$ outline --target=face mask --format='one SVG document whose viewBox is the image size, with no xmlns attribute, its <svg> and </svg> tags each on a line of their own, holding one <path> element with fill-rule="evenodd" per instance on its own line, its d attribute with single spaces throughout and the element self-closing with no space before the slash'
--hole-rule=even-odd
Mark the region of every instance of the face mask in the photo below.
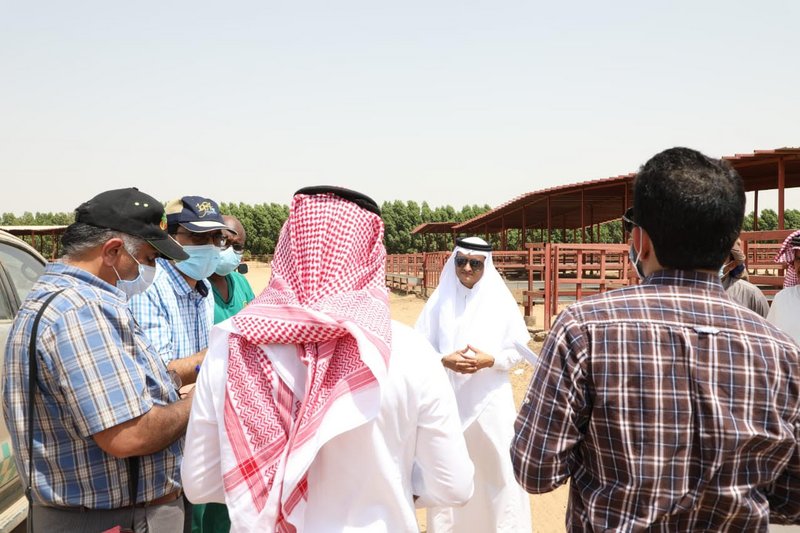
<svg viewBox="0 0 800 533">
<path fill-rule="evenodd" d="M 719 278 L 721 279 L 725 277 L 725 269 L 729 267 L 729 266 L 735 262 L 731 261 L 725 263 L 720 267 L 719 274 Z M 735 269 L 731 269 L 732 270 L 728 273 L 733 277 L 733 273 Z"/>
<path fill-rule="evenodd" d="M 240 263 L 242 258 L 242 253 L 234 251 L 233 247 L 229 247 L 220 253 L 220 262 L 215 271 L 216 275 L 224 276 L 228 275 L 236 269 Z"/>
<path fill-rule="evenodd" d="M 220 252 L 218 248 L 212 244 L 205 245 L 184 245 L 183 248 L 189 255 L 189 259 L 174 263 L 177 269 L 191 278 L 195 280 L 200 280 L 205 279 L 213 273 L 217 267 L 220 261 Z"/>
<path fill-rule="evenodd" d="M 116 284 L 117 288 L 124 292 L 129 299 L 136 295 L 144 292 L 153 282 L 156 272 L 156 268 L 148 265 L 144 265 L 138 262 L 134 256 L 125 248 L 126 253 L 138 264 L 138 276 L 132 280 L 123 280 L 115 268 L 114 270 L 118 277 Z"/>
<path fill-rule="evenodd" d="M 638 255 L 635 251 L 633 244 L 632 243 L 629 252 L 629 258 L 632 265 L 634 266 L 639 279 L 644 281 L 645 275 L 640 260 L 640 252 Z M 641 249 L 641 241 L 640 243 L 640 251 Z"/>
</svg>

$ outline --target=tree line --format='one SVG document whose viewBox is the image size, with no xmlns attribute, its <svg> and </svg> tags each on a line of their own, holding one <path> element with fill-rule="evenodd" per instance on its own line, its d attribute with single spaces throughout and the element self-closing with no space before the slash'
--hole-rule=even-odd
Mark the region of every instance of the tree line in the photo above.
<svg viewBox="0 0 800 533">
<path fill-rule="evenodd" d="M 411 231 L 417 226 L 426 222 L 464 222 L 491 209 L 489 205 L 467 205 L 458 210 L 449 205 L 432 208 L 427 202 L 404 201 L 397 200 L 390 202 L 384 202 L 381 207 L 385 226 L 385 241 L 388 254 L 411 253 L 452 249 L 452 234 L 411 235 Z M 288 216 L 288 205 L 273 203 L 251 204 L 237 203 L 220 203 L 221 213 L 237 216 L 247 232 L 246 257 L 269 255 L 273 253 L 281 229 Z M 74 221 L 74 213 L 36 213 L 26 212 L 19 216 L 9 213 L 0 214 L 0 226 L 25 225 L 29 226 L 68 225 Z M 622 242 L 623 232 L 619 220 L 599 224 L 599 238 L 587 228 L 586 242 Z M 771 209 L 764 209 L 759 213 L 758 230 L 777 230 L 777 213 Z M 551 233 L 551 242 L 581 242 L 582 231 L 554 229 Z M 800 209 L 787 209 L 785 213 L 785 228 L 790 229 L 800 228 Z M 521 249 L 521 230 L 512 229 L 506 232 L 507 249 Z M 52 236 L 43 236 L 37 246 L 46 257 L 50 257 L 53 249 Z M 528 229 L 525 242 L 541 242 L 546 239 L 546 231 Z M 743 231 L 752 231 L 754 214 L 750 212 L 744 219 Z M 501 236 L 491 233 L 489 239 L 495 247 L 501 245 Z"/>
</svg>

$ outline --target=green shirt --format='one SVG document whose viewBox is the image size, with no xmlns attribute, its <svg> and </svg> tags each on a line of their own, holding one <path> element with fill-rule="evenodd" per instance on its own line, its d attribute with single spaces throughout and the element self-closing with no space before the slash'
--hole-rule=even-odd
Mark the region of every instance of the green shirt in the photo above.
<svg viewBox="0 0 800 533">
<path fill-rule="evenodd" d="M 229 300 L 225 301 L 212 283 L 212 286 L 215 304 L 214 309 L 214 322 L 215 324 L 225 320 L 238 312 L 254 299 L 254 294 L 250 285 L 246 278 L 241 274 L 237 272 L 233 272 L 224 277 L 227 283 Z"/>
</svg>

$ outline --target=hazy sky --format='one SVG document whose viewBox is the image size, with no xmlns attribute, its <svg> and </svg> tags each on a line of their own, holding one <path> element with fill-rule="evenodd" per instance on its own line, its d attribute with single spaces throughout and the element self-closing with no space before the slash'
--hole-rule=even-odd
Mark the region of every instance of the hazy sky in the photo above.
<svg viewBox="0 0 800 533">
<path fill-rule="evenodd" d="M 498 204 L 527 191 L 632 172 L 655 152 L 674 145 L 690 146 L 715 157 L 800 144 L 800 32 L 796 30 L 800 1 L 541 2 L 438 0 L 393 2 L 145 1 L 0 1 L 0 212 L 67 211 L 102 190 L 134 185 L 162 200 L 187 194 L 206 195 L 221 201 L 287 203 L 296 188 L 325 182 L 358 189 L 379 200 L 426 200 L 431 205 Z M 800 190 L 788 194 L 787 208 L 800 208 Z M 759 206 L 770 207 L 769 194 L 763 195 Z"/>
</svg>

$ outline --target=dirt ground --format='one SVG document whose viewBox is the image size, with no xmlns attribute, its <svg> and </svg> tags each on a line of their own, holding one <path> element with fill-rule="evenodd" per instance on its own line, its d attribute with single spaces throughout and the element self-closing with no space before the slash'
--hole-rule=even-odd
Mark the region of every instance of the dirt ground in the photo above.
<svg viewBox="0 0 800 533">
<path fill-rule="evenodd" d="M 549 494 L 530 496 L 533 527 L 533 531 L 537 533 L 548 533 L 563 532 L 565 528 L 565 517 L 568 489 L 566 485 Z M 426 301 L 416 296 L 391 293 L 390 300 L 392 318 L 400 322 L 413 326 Z M 514 391 L 515 400 L 518 406 L 524 395 L 532 373 L 532 367 L 525 362 L 510 371 L 510 378 Z M 249 271 L 246 276 L 257 296 L 269 281 L 270 269 L 265 263 L 248 263 Z M 425 532 L 424 510 L 417 513 L 420 524 L 420 531 Z M 532 341 L 529 346 L 537 353 L 541 347 L 541 343 Z M 541 324 L 540 317 L 537 323 Z"/>
</svg>

